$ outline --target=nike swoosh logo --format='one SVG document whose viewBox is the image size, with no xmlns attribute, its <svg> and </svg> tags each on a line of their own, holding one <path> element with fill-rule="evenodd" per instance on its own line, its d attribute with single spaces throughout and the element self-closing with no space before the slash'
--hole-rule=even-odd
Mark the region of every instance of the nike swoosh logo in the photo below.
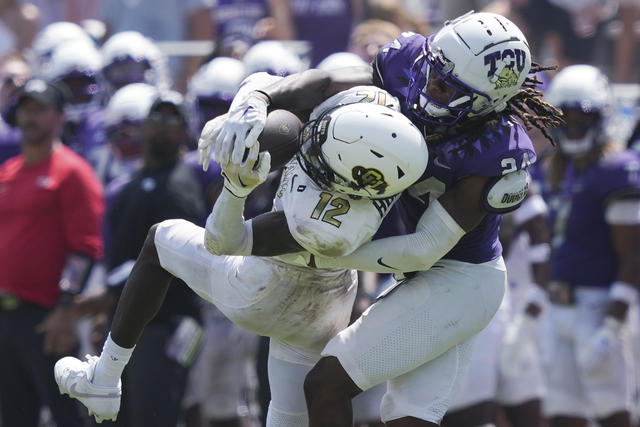
<svg viewBox="0 0 640 427">
<path fill-rule="evenodd" d="M 434 160 L 434 164 L 439 167 L 447 169 L 451 169 L 451 167 L 443 164 L 438 160 L 440 159 L 436 157 Z"/>
<path fill-rule="evenodd" d="M 99 394 L 83 393 L 76 390 L 77 383 L 73 383 L 70 388 L 69 390 L 70 394 L 75 397 L 94 398 L 116 398 L 120 397 L 120 392 L 112 392 L 105 395 L 106 394 Z"/>
<path fill-rule="evenodd" d="M 382 257 L 381 257 L 377 259 L 377 263 L 380 265 L 390 269 L 397 270 L 397 269 L 386 264 L 382 261 Z"/>
</svg>

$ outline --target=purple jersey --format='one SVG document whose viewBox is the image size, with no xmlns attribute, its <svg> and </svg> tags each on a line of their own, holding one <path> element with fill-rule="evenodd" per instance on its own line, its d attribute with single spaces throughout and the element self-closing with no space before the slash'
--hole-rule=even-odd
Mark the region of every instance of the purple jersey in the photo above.
<svg viewBox="0 0 640 427">
<path fill-rule="evenodd" d="M 86 159 L 91 158 L 91 153 L 97 148 L 105 144 L 106 140 L 104 121 L 104 110 L 93 111 L 81 120 L 77 122 L 68 121 L 65 124 L 61 138 L 63 143 L 68 146 L 79 155 Z"/>
<path fill-rule="evenodd" d="M 550 218 L 553 233 L 552 274 L 552 280 L 565 282 L 574 286 L 587 286 L 608 287 L 616 278 L 618 265 L 609 230 L 609 226 L 605 221 L 604 212 L 609 201 L 616 197 L 640 197 L 640 159 L 631 150 L 607 155 L 581 173 L 576 172 L 572 164 L 568 162 L 561 188 L 548 196 Z"/>
<path fill-rule="evenodd" d="M 290 0 L 290 5 L 298 40 L 308 40 L 311 44 L 311 66 L 315 66 L 330 54 L 347 50 L 353 19 L 351 7 L 351 0 Z"/>
<path fill-rule="evenodd" d="M 206 210 L 208 215 L 213 205 L 213 198 L 215 195 L 217 189 L 221 189 L 223 180 L 221 173 L 221 169 L 218 163 L 211 159 L 208 170 L 204 171 L 198 161 L 198 153 L 196 149 L 185 154 L 183 158 L 183 162 L 188 165 L 200 185 L 202 193 L 202 199 L 205 203 Z M 203 221 L 198 225 L 203 225 L 206 221 L 206 215 Z"/>
<path fill-rule="evenodd" d="M 487 130 L 478 139 L 470 141 L 466 138 L 452 138 L 440 143 L 429 143 L 429 162 L 424 175 L 400 198 L 405 210 L 409 230 L 414 230 L 419 219 L 429 204 L 429 200 L 433 200 L 464 178 L 470 176 L 500 177 L 504 174 L 528 167 L 536 158 L 532 143 L 523 127 L 512 117 L 502 115 L 497 125 Z M 398 39 L 382 48 L 377 57 L 374 66 L 374 72 L 378 74 L 383 88 L 400 99 L 402 111 L 419 127 L 423 125 L 408 112 L 407 96 L 409 81 L 409 70 L 414 61 L 422 52 L 425 37 L 419 34 L 403 33 Z M 501 215 L 489 213 L 478 226 L 463 236 L 459 242 L 444 258 L 473 263 L 482 263 L 500 256 L 502 248 L 498 237 Z"/>
<path fill-rule="evenodd" d="M 265 0 L 218 0 L 212 10 L 213 21 L 216 29 L 216 36 L 219 41 L 229 36 L 239 37 L 251 44 L 254 42 L 254 27 L 256 23 L 267 15 L 267 6 Z"/>
</svg>

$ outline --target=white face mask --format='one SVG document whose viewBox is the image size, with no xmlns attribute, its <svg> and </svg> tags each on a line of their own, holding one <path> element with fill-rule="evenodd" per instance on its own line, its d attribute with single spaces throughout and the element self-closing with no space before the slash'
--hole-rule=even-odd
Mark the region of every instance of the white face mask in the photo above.
<svg viewBox="0 0 640 427">
<path fill-rule="evenodd" d="M 576 139 L 570 139 L 563 136 L 559 138 L 559 142 L 560 150 L 565 154 L 569 156 L 578 156 L 583 154 L 589 151 L 595 144 L 595 131 L 591 128 L 585 135 L 584 137 Z"/>
</svg>

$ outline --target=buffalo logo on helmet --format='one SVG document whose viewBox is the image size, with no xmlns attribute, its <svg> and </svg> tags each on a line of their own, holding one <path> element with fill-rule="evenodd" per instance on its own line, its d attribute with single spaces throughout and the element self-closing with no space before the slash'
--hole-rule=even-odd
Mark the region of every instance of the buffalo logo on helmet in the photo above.
<svg viewBox="0 0 640 427">
<path fill-rule="evenodd" d="M 484 56 L 484 64 L 488 66 L 487 76 L 490 82 L 494 84 L 496 89 L 509 87 L 517 85 L 519 76 L 525 67 L 527 55 L 525 51 L 521 49 L 504 49 L 504 50 L 492 52 Z"/>
<path fill-rule="evenodd" d="M 352 170 L 352 178 L 362 187 L 368 187 L 377 192 L 377 194 L 383 194 L 388 186 L 384 176 L 380 171 L 374 168 L 367 168 L 360 166 L 355 166 Z"/>
<path fill-rule="evenodd" d="M 281 123 L 279 126 L 278 131 L 279 133 L 284 135 L 288 135 L 290 131 L 290 127 L 285 123 Z"/>
</svg>

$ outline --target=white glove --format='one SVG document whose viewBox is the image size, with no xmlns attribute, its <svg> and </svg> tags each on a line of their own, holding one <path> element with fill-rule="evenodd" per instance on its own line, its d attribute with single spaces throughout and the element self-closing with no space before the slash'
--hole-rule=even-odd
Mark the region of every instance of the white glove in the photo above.
<svg viewBox="0 0 640 427">
<path fill-rule="evenodd" d="M 607 316 L 600 327 L 588 341 L 580 347 L 577 353 L 578 363 L 585 369 L 591 372 L 598 371 L 606 362 L 612 353 L 620 338 L 620 330 L 622 326 L 622 322 L 611 316 Z"/>
<path fill-rule="evenodd" d="M 257 140 L 265 125 L 267 118 L 267 112 L 268 102 L 266 96 L 256 92 L 250 92 L 246 98 L 237 103 L 237 105 L 232 104 L 229 111 L 227 120 L 225 121 L 215 144 L 214 155 L 214 159 L 222 165 L 230 161 L 238 165 L 242 160 L 245 150 L 257 144 Z"/>
<path fill-rule="evenodd" d="M 247 196 L 259 185 L 265 181 L 270 171 L 270 154 L 266 151 L 259 154 L 259 145 L 255 144 L 250 147 L 246 161 L 243 163 L 235 163 L 228 161 L 221 165 L 222 169 L 222 174 L 225 180 L 224 185 L 227 190 L 237 197 L 243 198 Z"/>
<path fill-rule="evenodd" d="M 207 171 L 211 160 L 211 149 L 215 144 L 222 127 L 228 116 L 228 114 L 224 114 L 213 119 L 207 122 L 203 128 L 198 143 L 198 162 L 202 167 L 204 171 Z"/>
<path fill-rule="evenodd" d="M 531 316 L 525 313 L 519 313 L 507 328 L 503 340 L 503 344 L 500 356 L 500 366 L 502 371 L 512 375 L 517 374 L 521 362 L 530 350 L 529 346 L 535 342 L 538 325 L 538 319 Z"/>
</svg>

